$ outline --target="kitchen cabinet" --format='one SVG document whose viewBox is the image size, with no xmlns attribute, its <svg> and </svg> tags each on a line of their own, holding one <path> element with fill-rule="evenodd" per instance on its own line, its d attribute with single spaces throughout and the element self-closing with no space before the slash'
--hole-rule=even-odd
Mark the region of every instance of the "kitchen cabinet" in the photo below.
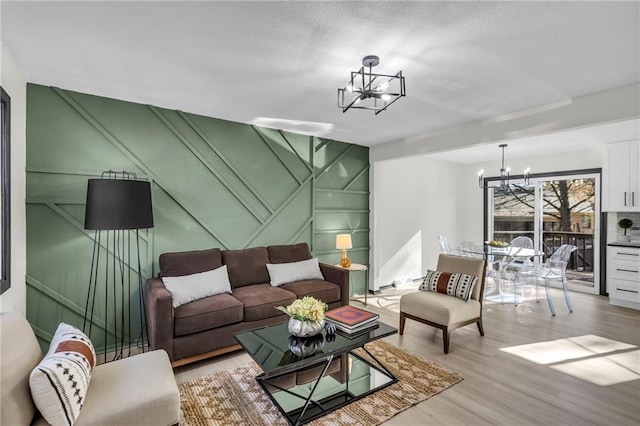
<svg viewBox="0 0 640 426">
<path fill-rule="evenodd" d="M 610 299 L 610 304 L 635 309 L 640 309 L 640 247 L 633 247 L 615 246 L 609 245 L 607 249 L 607 288 Z"/>
<path fill-rule="evenodd" d="M 602 206 L 602 211 L 623 212 L 640 212 L 640 140 L 621 142 L 604 145 L 604 150 L 602 174 L 603 175 Z"/>
</svg>

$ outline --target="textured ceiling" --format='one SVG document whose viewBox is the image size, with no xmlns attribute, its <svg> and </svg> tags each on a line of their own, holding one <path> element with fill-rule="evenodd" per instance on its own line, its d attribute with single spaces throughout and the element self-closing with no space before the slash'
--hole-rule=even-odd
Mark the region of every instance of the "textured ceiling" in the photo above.
<svg viewBox="0 0 640 426">
<path fill-rule="evenodd" d="M 259 118 L 276 119 L 275 127 L 300 131 L 325 132 L 327 137 L 368 146 L 531 108 L 640 81 L 640 2 L 150 2 L 1 2 L 1 39 L 29 82 L 165 107 L 247 123 Z M 350 71 L 359 69 L 363 55 L 378 54 L 381 59 L 377 72 L 394 73 L 401 69 L 406 76 L 407 96 L 377 116 L 361 109 L 343 113 L 336 106 L 336 89 L 345 84 Z"/>
</svg>

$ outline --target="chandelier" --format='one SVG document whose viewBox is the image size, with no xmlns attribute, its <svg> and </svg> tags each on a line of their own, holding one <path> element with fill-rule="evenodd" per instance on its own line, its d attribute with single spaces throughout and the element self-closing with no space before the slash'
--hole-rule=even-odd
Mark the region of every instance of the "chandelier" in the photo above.
<svg viewBox="0 0 640 426">
<path fill-rule="evenodd" d="M 510 167 L 505 167 L 504 160 L 504 151 L 508 144 L 500 144 L 499 146 L 502 150 L 502 161 L 500 171 L 499 184 L 493 185 L 484 184 L 484 172 L 482 169 L 479 173 L 478 179 L 479 187 L 482 189 L 493 189 L 499 191 L 505 191 L 509 190 L 512 185 L 517 188 L 521 188 L 529 186 L 529 181 L 530 169 L 528 168 L 523 171 L 523 183 L 510 183 Z"/>
<path fill-rule="evenodd" d="M 379 57 L 374 55 L 368 55 L 363 58 L 362 63 L 363 65 L 358 72 L 352 71 L 350 80 L 344 88 L 338 88 L 338 106 L 344 112 L 352 108 L 373 110 L 377 114 L 385 110 L 393 103 L 401 97 L 406 96 L 405 85 L 405 79 L 402 75 L 402 70 L 394 75 L 372 73 L 372 68 L 378 65 L 380 61 Z"/>
</svg>

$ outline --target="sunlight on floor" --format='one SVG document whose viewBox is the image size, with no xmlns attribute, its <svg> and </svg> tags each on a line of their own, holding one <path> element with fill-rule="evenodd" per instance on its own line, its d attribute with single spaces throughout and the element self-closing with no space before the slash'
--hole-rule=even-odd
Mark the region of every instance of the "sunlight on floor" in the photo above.
<svg viewBox="0 0 640 426">
<path fill-rule="evenodd" d="M 608 386 L 616 384 L 640 379 L 640 351 L 633 351 L 624 353 L 571 362 L 550 367 L 558 371 L 601 386 Z"/>
<path fill-rule="evenodd" d="M 575 359 L 582 358 L 594 355 L 635 348 L 635 346 L 609 339 L 593 335 L 587 335 L 570 338 L 560 339 L 552 341 L 529 344 L 506 348 L 502 348 L 501 350 L 539 364 L 550 364 Z"/>
<path fill-rule="evenodd" d="M 417 291 L 420 284 L 419 282 L 404 285 L 397 287 L 390 287 L 386 288 L 379 293 L 368 296 L 368 304 L 378 307 L 390 310 L 396 313 L 399 313 L 400 304 L 399 303 L 402 295 Z M 354 295 L 352 300 L 356 300 L 360 302 L 364 301 L 364 295 Z"/>
<path fill-rule="evenodd" d="M 613 354 L 611 352 L 624 351 L 636 348 L 636 346 L 593 335 L 584 335 L 575 337 L 504 348 L 500 350 L 541 365 L 548 365 L 558 371 L 601 386 L 607 386 L 619 383 L 640 379 L 640 350 Z M 569 361 L 581 358 L 588 358 L 575 361 Z"/>
</svg>

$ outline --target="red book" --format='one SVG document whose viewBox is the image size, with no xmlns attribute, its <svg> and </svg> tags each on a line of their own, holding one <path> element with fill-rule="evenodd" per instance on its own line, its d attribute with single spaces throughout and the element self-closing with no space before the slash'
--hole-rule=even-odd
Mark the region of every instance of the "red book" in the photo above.
<svg viewBox="0 0 640 426">
<path fill-rule="evenodd" d="M 344 326 L 347 328 L 355 328 L 374 321 L 378 319 L 380 315 L 351 306 L 344 306 L 325 312 L 325 319 Z"/>
</svg>

